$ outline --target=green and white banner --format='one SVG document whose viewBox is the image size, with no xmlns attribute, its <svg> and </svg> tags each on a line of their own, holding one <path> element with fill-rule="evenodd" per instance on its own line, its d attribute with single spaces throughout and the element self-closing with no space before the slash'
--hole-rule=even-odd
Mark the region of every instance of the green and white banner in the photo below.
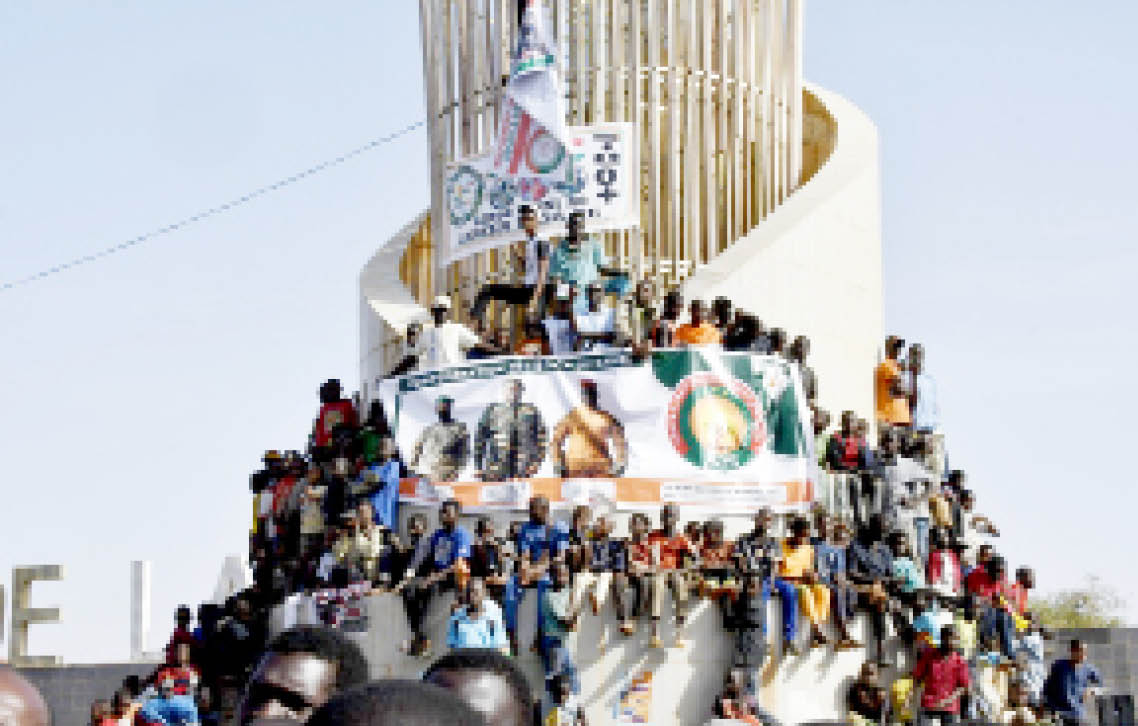
<svg viewBox="0 0 1138 726">
<path fill-rule="evenodd" d="M 384 380 L 379 391 L 406 462 L 421 475 L 435 483 L 500 482 L 516 479 L 605 480 L 623 481 L 652 480 L 659 482 L 659 493 L 679 496 L 688 490 L 705 499 L 708 488 L 700 484 L 794 485 L 794 500 L 808 498 L 812 473 L 808 448 L 812 440 L 809 413 L 796 367 L 781 357 L 703 349 L 657 351 L 638 364 L 623 350 L 563 357 L 506 357 Z M 722 501 L 748 502 L 748 488 L 724 487 Z"/>
</svg>

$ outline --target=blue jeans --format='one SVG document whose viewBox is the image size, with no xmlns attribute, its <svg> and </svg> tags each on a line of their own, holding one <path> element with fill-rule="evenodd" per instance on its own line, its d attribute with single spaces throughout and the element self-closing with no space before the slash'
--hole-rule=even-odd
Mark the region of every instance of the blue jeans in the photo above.
<svg viewBox="0 0 1138 726">
<path fill-rule="evenodd" d="M 543 635 L 540 641 L 540 653 L 543 661 L 548 687 L 550 678 L 558 674 L 569 680 L 571 692 L 580 693 L 580 684 L 576 668 L 568 648 L 563 640 L 558 637 Z M 551 695 L 558 696 L 551 691 Z"/>
<path fill-rule="evenodd" d="M 516 635 L 517 629 L 518 610 L 523 593 L 516 575 L 512 575 L 505 584 L 502 599 L 502 607 L 504 624 L 509 633 Z"/>
<path fill-rule="evenodd" d="M 980 636 L 982 641 L 986 638 L 998 638 L 1001 645 L 1001 652 L 1005 657 L 1014 660 L 1015 656 L 1013 651 L 1014 637 L 1014 622 L 1011 614 L 1001 608 L 997 608 L 989 606 L 982 615 L 980 622 Z"/>
<path fill-rule="evenodd" d="M 930 522 L 929 518 L 923 517 L 914 519 L 914 524 L 916 537 L 915 548 L 918 561 L 922 563 L 927 563 L 929 556 L 929 542 Z"/>
<path fill-rule="evenodd" d="M 779 578 L 773 578 L 772 582 L 764 584 L 763 595 L 768 601 L 771 593 L 771 583 L 779 593 L 781 601 L 781 610 L 783 625 L 783 637 L 787 640 L 794 640 L 797 633 L 798 614 L 799 610 L 798 599 L 798 591 L 796 586 Z"/>
<path fill-rule="evenodd" d="M 160 697 L 149 700 L 141 709 L 141 716 L 149 722 L 174 726 L 186 726 L 199 723 L 198 714 L 196 705 L 192 697 L 184 695 L 172 695 L 165 698 Z"/>
</svg>

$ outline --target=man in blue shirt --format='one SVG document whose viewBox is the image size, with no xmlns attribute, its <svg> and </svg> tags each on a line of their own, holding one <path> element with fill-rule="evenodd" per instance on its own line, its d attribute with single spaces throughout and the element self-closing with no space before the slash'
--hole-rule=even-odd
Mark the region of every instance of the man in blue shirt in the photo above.
<svg viewBox="0 0 1138 726">
<path fill-rule="evenodd" d="M 814 544 L 815 570 L 819 582 L 828 586 L 832 594 L 832 612 L 840 637 L 835 649 L 842 650 L 863 647 L 850 636 L 849 624 L 856 615 L 856 603 L 857 593 L 850 584 L 847 575 L 847 547 L 844 526 L 836 516 L 832 522 L 828 516 L 822 515 L 817 518 L 815 525 L 817 537 Z"/>
<path fill-rule="evenodd" d="M 466 528 L 457 525 L 462 506 L 457 500 L 451 499 L 442 503 L 439 517 L 441 526 L 427 539 L 421 540 L 413 558 L 395 591 L 402 593 L 410 627 L 414 635 L 407 651 L 412 655 L 423 655 L 429 650 L 430 642 L 422 632 L 423 621 L 432 596 L 444 589 L 455 589 L 455 572 L 460 563 L 465 566 L 470 556 L 473 536 Z M 428 574 L 424 577 L 414 577 L 424 563 Z"/>
<path fill-rule="evenodd" d="M 552 561 L 564 558 L 570 544 L 569 527 L 565 522 L 549 523 L 550 503 L 544 495 L 532 496 L 529 502 L 529 519 L 519 528 L 516 540 L 517 553 L 520 560 L 519 566 L 520 584 L 527 589 L 536 586 L 539 600 L 550 583 L 549 570 Z M 541 636 L 542 612 L 538 608 L 537 637 Z M 519 599 L 519 609 L 525 595 L 524 591 Z"/>
<path fill-rule="evenodd" d="M 600 283 L 602 275 L 611 278 L 605 286 L 606 291 L 622 296 L 628 290 L 628 277 L 618 269 L 608 267 L 609 262 L 599 242 L 589 236 L 584 230 L 584 215 L 580 212 L 572 212 L 569 217 L 567 235 L 552 252 L 549 265 L 549 277 L 570 285 L 583 292 L 590 284 Z M 585 296 L 577 295 L 578 305 L 574 312 L 583 312 L 585 305 Z"/>
<path fill-rule="evenodd" d="M 380 447 L 381 463 L 374 464 L 365 471 L 365 479 L 376 486 L 369 498 L 373 507 L 375 523 L 393 532 L 397 531 L 398 520 L 399 487 L 400 481 L 401 465 L 395 455 L 394 441 L 388 437 L 381 440 Z"/>
<path fill-rule="evenodd" d="M 1084 701 L 1089 684 L 1102 686 L 1102 679 L 1097 669 L 1086 661 L 1086 649 L 1081 640 L 1075 639 L 1070 642 L 1070 658 L 1056 660 L 1044 685 L 1043 692 L 1046 707 L 1058 715 L 1065 726 L 1075 726 L 1084 720 Z"/>
<path fill-rule="evenodd" d="M 452 614 L 448 625 L 447 644 L 450 649 L 489 648 L 508 654 L 509 644 L 501 610 L 497 603 L 486 596 L 485 582 L 480 577 L 473 577 L 469 580 L 466 590 L 466 605 L 458 609 Z"/>
</svg>

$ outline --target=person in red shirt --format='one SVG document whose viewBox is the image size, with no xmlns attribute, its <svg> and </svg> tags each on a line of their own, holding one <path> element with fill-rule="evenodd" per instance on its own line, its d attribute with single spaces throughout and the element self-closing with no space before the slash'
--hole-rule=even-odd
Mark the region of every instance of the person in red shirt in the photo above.
<svg viewBox="0 0 1138 726">
<path fill-rule="evenodd" d="M 313 438 L 313 445 L 320 451 L 324 451 L 331 445 L 333 434 L 338 427 L 343 426 L 355 427 L 358 423 L 358 418 L 352 401 L 341 398 L 342 391 L 340 381 L 336 379 L 330 379 L 323 384 L 319 390 L 321 405 L 319 413 L 314 425 Z"/>
<path fill-rule="evenodd" d="M 1006 565 L 1002 557 L 994 556 L 983 567 L 979 566 L 968 575 L 965 581 L 966 590 L 978 598 L 981 606 L 980 629 L 980 642 L 991 642 L 998 639 L 1004 656 L 1009 662 L 1014 660 L 1014 620 L 1011 613 L 1011 599 L 1005 577 L 1006 573 Z"/>
<path fill-rule="evenodd" d="M 920 717 L 917 723 L 924 724 L 933 718 L 939 719 L 941 726 L 958 723 L 960 716 L 960 696 L 966 693 L 970 685 L 970 675 L 967 663 L 957 651 L 959 644 L 959 636 L 954 626 L 949 625 L 942 628 L 940 635 L 940 647 L 926 649 L 921 655 L 912 673 L 913 681 L 920 685 Z"/>
<path fill-rule="evenodd" d="M 177 647 L 183 644 L 193 647 L 196 643 L 190 627 L 191 619 L 191 612 L 188 606 L 182 605 L 177 608 L 175 616 L 176 626 L 166 647 L 166 663 L 171 664 L 176 663 Z"/>
<path fill-rule="evenodd" d="M 649 607 L 648 603 L 652 588 L 652 582 L 656 569 L 656 557 L 654 548 L 647 538 L 650 524 L 647 516 L 639 511 L 631 515 L 629 523 L 630 535 L 626 550 L 627 558 L 628 583 L 632 590 L 634 603 L 633 614 L 638 617 Z M 630 635 L 631 631 L 621 630 L 626 635 Z"/>
<path fill-rule="evenodd" d="M 196 693 L 200 680 L 200 674 L 197 667 L 192 663 L 191 648 L 187 643 L 181 643 L 175 649 L 175 664 L 165 666 L 159 669 L 155 677 L 156 683 L 168 682 L 171 694 L 178 696 L 185 696 L 196 697 Z"/>
<path fill-rule="evenodd" d="M 686 618 L 689 598 L 686 570 L 695 553 L 690 541 L 678 530 L 679 508 L 675 503 L 665 503 L 661 510 L 661 529 L 652 532 L 648 539 L 655 552 L 657 567 L 651 582 L 651 594 L 653 630 L 652 647 L 662 647 L 659 635 L 659 624 L 662 617 L 665 593 L 670 589 L 675 605 L 675 630 L 674 647 L 683 647 L 682 632 Z"/>
</svg>

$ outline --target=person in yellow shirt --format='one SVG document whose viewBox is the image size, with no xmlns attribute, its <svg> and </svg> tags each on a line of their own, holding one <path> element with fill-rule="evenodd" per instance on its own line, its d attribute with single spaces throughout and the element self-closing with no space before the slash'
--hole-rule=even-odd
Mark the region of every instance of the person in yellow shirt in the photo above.
<svg viewBox="0 0 1138 726">
<path fill-rule="evenodd" d="M 831 641 L 821 632 L 821 624 L 829 618 L 830 604 L 830 591 L 826 585 L 819 582 L 814 570 L 814 552 L 809 540 L 810 523 L 805 518 L 796 518 L 791 525 L 791 537 L 784 541 L 782 547 L 783 558 L 779 566 L 779 577 L 788 582 L 793 583 L 797 586 L 801 612 L 808 618 L 811 628 L 811 646 L 824 645 Z"/>
<path fill-rule="evenodd" d="M 722 334 L 714 324 L 705 320 L 703 303 L 699 300 L 692 300 L 689 307 L 690 319 L 688 323 L 677 328 L 674 335 L 676 346 L 720 345 L 722 341 Z"/>
<path fill-rule="evenodd" d="M 902 365 L 898 357 L 905 344 L 904 340 L 896 336 L 888 336 L 885 342 L 885 359 L 875 368 L 875 383 L 876 417 L 879 422 L 892 425 L 909 426 L 911 422 L 909 406 L 909 392 Z"/>
</svg>

